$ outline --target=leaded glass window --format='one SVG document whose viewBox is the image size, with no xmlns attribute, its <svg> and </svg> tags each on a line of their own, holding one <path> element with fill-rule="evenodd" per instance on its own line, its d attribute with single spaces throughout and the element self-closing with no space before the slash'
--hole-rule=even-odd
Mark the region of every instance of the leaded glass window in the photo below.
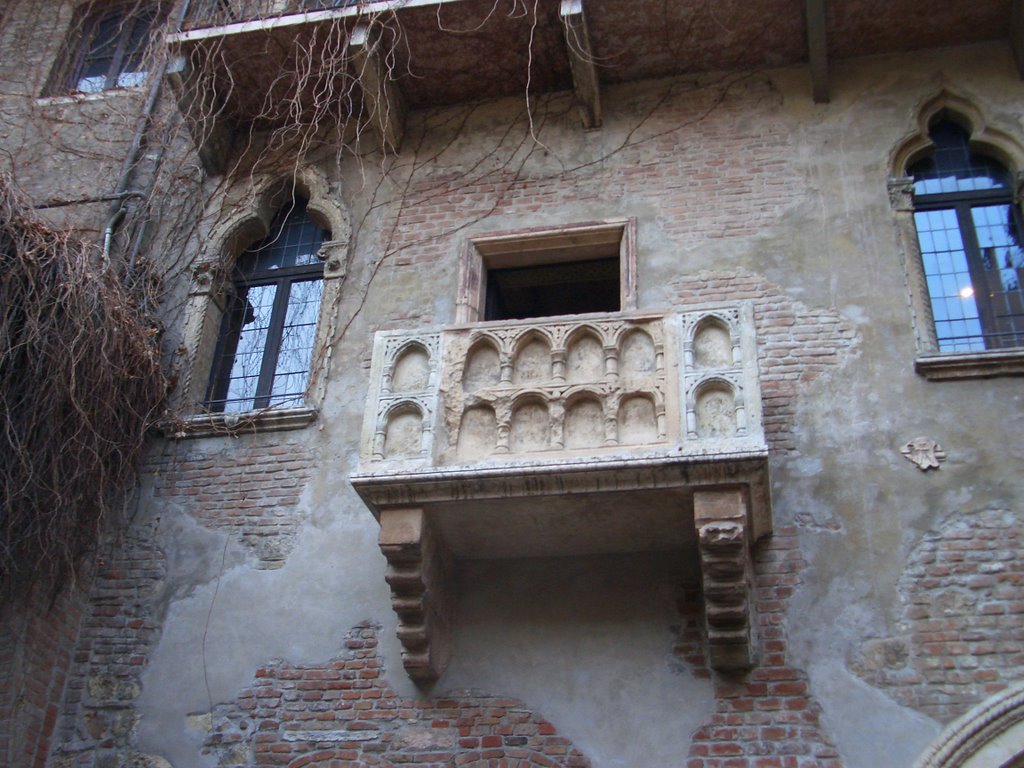
<svg viewBox="0 0 1024 768">
<path fill-rule="evenodd" d="M 1011 173 L 995 160 L 971 151 L 968 134 L 951 120 L 935 123 L 928 134 L 936 146 L 933 153 L 907 169 L 914 180 L 914 217 L 940 352 L 967 352 L 1024 346 L 1024 251 L 1021 246 L 1020 212 L 1012 197 Z"/>
<path fill-rule="evenodd" d="M 323 265 L 317 254 L 329 234 L 308 217 L 305 200 L 296 198 L 280 211 L 267 238 L 248 248 L 236 261 L 231 289 L 227 298 L 207 402 L 208 407 L 214 412 L 238 412 L 302 403 L 308 383 L 323 283 Z"/>
</svg>

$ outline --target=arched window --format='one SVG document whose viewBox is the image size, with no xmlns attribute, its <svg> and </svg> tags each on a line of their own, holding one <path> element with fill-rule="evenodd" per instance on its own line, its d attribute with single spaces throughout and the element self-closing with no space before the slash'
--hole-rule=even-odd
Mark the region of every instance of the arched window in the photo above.
<svg viewBox="0 0 1024 768">
<path fill-rule="evenodd" d="M 330 235 L 307 216 L 305 199 L 295 198 L 279 211 L 266 238 L 245 250 L 236 261 L 224 313 L 207 396 L 207 407 L 214 412 L 248 411 L 289 404 L 302 403 L 308 383 L 322 291 L 324 266 L 317 253 Z"/>
<path fill-rule="evenodd" d="M 971 151 L 967 132 L 950 120 L 941 119 L 931 124 L 929 135 L 935 151 L 907 168 L 907 175 L 914 179 L 913 195 L 914 217 L 939 352 L 970 352 L 1024 346 L 1024 251 L 1021 246 L 1020 210 L 1014 203 L 1011 173 L 997 161 Z"/>
</svg>

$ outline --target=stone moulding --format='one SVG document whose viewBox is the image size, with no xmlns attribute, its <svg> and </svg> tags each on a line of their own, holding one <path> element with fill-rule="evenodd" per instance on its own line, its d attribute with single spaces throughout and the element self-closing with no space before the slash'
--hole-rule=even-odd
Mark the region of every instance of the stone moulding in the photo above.
<svg viewBox="0 0 1024 768">
<path fill-rule="evenodd" d="M 987 768 L 998 766 L 1008 768 L 1021 765 L 1024 760 L 1024 683 L 1018 683 L 978 705 L 946 727 L 937 739 L 915 763 L 914 768 Z"/>
<path fill-rule="evenodd" d="M 456 601 L 448 575 L 459 558 L 537 556 L 533 541 L 544 541 L 544 555 L 562 555 L 680 549 L 699 559 L 704 584 L 709 658 L 717 670 L 750 668 L 756 657 L 750 591 L 750 548 L 772 528 L 766 443 L 764 437 L 752 308 L 747 302 L 689 307 L 679 312 L 639 312 L 561 317 L 377 333 L 358 471 L 350 479 L 381 525 L 381 548 L 390 565 L 389 578 L 409 675 L 422 682 L 442 674 L 447 653 L 450 607 Z M 395 548 L 393 529 L 397 513 L 416 519 L 417 543 Z"/>
</svg>

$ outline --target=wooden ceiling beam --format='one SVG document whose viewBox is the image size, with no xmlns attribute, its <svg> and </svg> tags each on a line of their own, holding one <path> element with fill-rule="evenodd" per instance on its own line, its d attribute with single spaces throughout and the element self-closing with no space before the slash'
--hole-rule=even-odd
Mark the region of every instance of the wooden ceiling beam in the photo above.
<svg viewBox="0 0 1024 768">
<path fill-rule="evenodd" d="M 805 11 L 808 45 L 808 59 L 810 67 L 813 100 L 817 103 L 825 103 L 829 102 L 827 46 L 825 14 L 825 0 L 805 0 Z"/>
<path fill-rule="evenodd" d="M 600 127 L 601 122 L 600 91 L 599 77 L 591 45 L 589 33 L 583 10 L 582 0 L 562 0 L 560 12 L 568 49 L 573 80 L 576 101 L 584 128 L 589 129 Z"/>
</svg>

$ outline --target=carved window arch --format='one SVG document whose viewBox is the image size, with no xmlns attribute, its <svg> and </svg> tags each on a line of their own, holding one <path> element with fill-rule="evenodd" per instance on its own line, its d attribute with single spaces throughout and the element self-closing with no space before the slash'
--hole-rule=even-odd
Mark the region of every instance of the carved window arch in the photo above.
<svg viewBox="0 0 1024 768">
<path fill-rule="evenodd" d="M 174 427 L 178 436 L 203 436 L 241 429 L 273 430 L 300 427 L 314 419 L 324 393 L 330 357 L 329 341 L 344 274 L 350 224 L 337 194 L 321 173 L 309 169 L 288 180 L 265 180 L 260 186 L 233 190 L 217 202 L 219 223 L 209 235 L 210 248 L 195 262 L 184 330 L 184 346 L 188 354 L 178 395 L 178 408 L 188 416 Z"/>
<path fill-rule="evenodd" d="M 1019 148 L 1009 136 L 986 126 L 979 113 L 962 100 L 947 96 L 934 100 L 921 111 L 918 131 L 903 142 L 894 155 L 896 177 L 890 183 L 890 196 L 897 215 L 904 250 L 918 342 L 917 370 L 928 378 L 942 379 L 1024 373 L 1024 249 L 1022 245 L 1022 222 L 1018 190 Z"/>
</svg>

